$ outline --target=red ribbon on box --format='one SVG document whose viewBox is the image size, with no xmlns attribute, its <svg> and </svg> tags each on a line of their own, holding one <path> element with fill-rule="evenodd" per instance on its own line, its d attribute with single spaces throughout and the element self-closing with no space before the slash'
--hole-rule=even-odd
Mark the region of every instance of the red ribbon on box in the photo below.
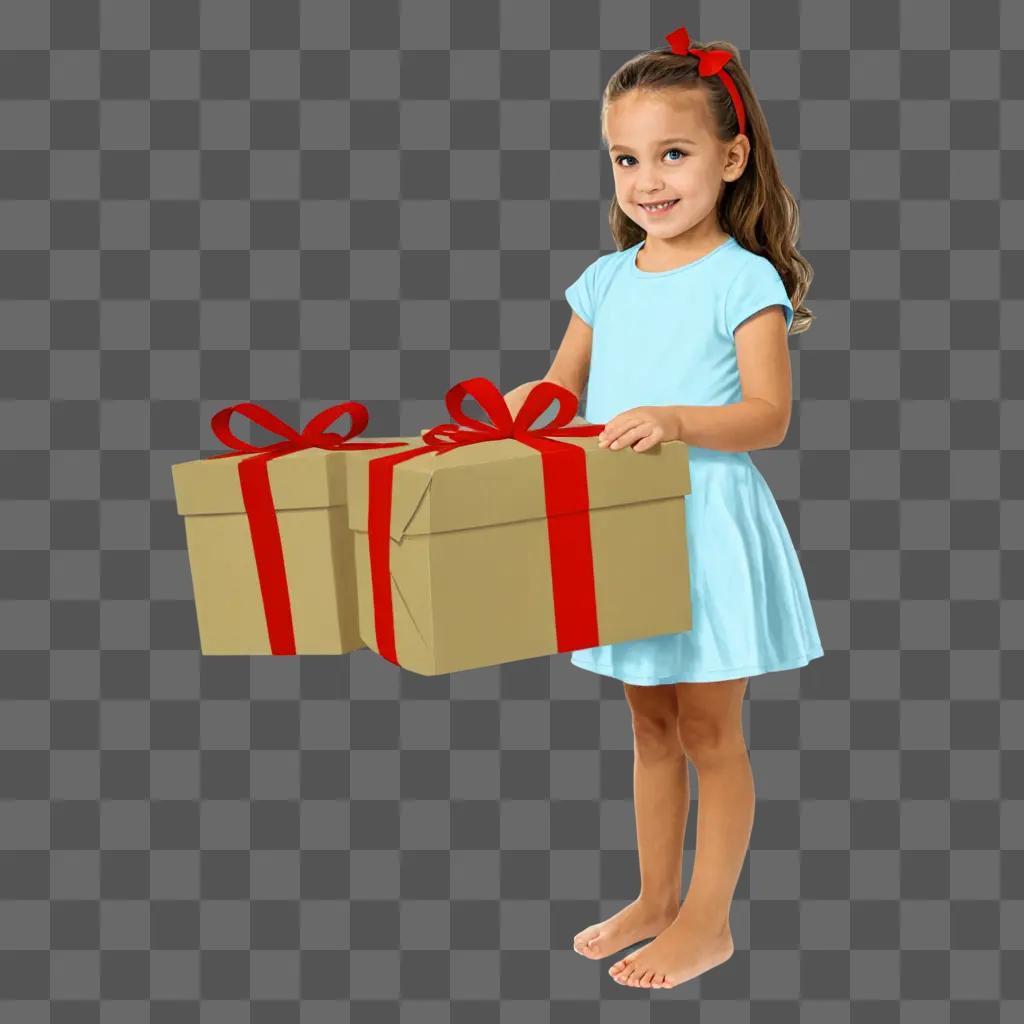
<svg viewBox="0 0 1024 1024">
<path fill-rule="evenodd" d="M 279 525 L 274 505 L 267 464 L 273 459 L 309 448 L 333 450 L 354 450 L 405 446 L 408 442 L 350 442 L 349 438 L 362 433 L 370 420 L 366 407 L 357 401 L 348 401 L 324 409 L 312 418 L 300 433 L 268 410 L 256 403 L 245 402 L 220 409 L 211 419 L 212 430 L 221 442 L 236 450 L 208 457 L 214 459 L 236 456 L 237 452 L 255 453 L 237 463 L 243 503 L 249 525 L 272 655 L 295 655 L 296 651 L 292 612 Z M 229 420 L 235 411 L 285 439 L 266 446 L 255 446 L 238 438 L 231 430 Z M 351 418 L 350 430 L 345 434 L 325 433 L 325 429 L 347 412 Z"/>
<path fill-rule="evenodd" d="M 455 422 L 435 425 L 423 434 L 424 446 L 369 461 L 368 536 L 376 638 L 380 655 L 397 665 L 390 569 L 390 527 L 394 468 L 399 462 L 432 452 L 439 456 L 465 445 L 512 438 L 541 452 L 551 566 L 557 648 L 561 652 L 596 646 L 599 641 L 585 450 L 554 439 L 563 436 L 593 436 L 601 433 L 605 424 L 566 426 L 576 413 L 579 399 L 569 390 L 548 380 L 537 384 L 530 392 L 514 421 L 502 394 L 488 378 L 476 377 L 457 383 L 446 393 L 445 402 Z M 490 419 L 488 424 L 467 415 L 461 407 L 467 394 L 474 396 Z M 558 412 L 550 423 L 540 428 L 534 424 L 553 401 L 558 401 Z"/>
</svg>

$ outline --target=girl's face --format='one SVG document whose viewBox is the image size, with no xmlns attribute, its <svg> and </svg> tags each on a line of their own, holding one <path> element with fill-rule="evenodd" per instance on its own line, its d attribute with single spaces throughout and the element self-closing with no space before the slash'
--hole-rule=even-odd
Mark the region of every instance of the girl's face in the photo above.
<svg viewBox="0 0 1024 1024">
<path fill-rule="evenodd" d="M 741 176 L 750 148 L 745 135 L 724 143 L 715 136 L 703 88 L 686 89 L 674 88 L 651 93 L 634 91 L 612 102 L 607 108 L 605 126 L 618 203 L 625 213 L 651 236 L 668 239 L 683 234 L 714 215 L 725 182 Z M 650 204 L 676 200 L 666 212 L 649 212 L 642 204 Z"/>
</svg>

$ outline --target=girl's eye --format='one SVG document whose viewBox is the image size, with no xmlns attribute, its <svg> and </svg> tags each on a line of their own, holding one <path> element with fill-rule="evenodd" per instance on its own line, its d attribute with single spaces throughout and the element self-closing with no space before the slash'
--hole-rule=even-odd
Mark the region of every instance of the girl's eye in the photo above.
<svg viewBox="0 0 1024 1024">
<path fill-rule="evenodd" d="M 620 166 L 619 161 L 623 159 L 635 159 L 627 154 L 623 154 L 615 159 L 615 163 Z M 675 148 L 666 151 L 666 154 L 674 152 L 678 153 L 682 156 L 686 156 L 686 154 Z M 675 163 L 679 161 L 671 161 Z"/>
</svg>

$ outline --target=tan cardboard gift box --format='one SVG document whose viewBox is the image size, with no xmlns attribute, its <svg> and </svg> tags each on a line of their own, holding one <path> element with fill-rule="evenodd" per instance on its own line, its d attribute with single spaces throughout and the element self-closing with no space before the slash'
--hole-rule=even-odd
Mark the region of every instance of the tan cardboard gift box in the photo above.
<svg viewBox="0 0 1024 1024">
<path fill-rule="evenodd" d="M 266 463 L 287 579 L 286 593 L 271 596 L 289 605 L 295 648 L 277 653 L 342 654 L 364 646 L 359 636 L 352 540 L 346 510 L 346 460 L 361 452 L 309 448 L 274 458 Z M 270 621 L 254 550 L 254 541 L 243 501 L 238 469 L 239 460 L 252 456 L 199 459 L 171 466 L 178 514 L 183 515 L 202 654 L 207 655 L 272 655 Z M 374 442 L 404 440 L 399 438 L 372 438 Z"/>
<path fill-rule="evenodd" d="M 597 436 L 556 438 L 560 443 L 582 448 L 588 509 L 568 513 L 561 526 L 547 516 L 545 473 L 541 451 L 514 438 L 503 438 L 395 462 L 392 468 L 388 538 L 381 533 L 374 549 L 368 528 L 372 462 L 409 449 L 352 452 L 348 457 L 348 523 L 353 533 L 360 634 L 365 645 L 405 668 L 424 675 L 435 675 L 691 629 L 691 613 L 684 499 L 690 488 L 687 445 L 680 441 L 663 442 L 645 451 L 599 449 Z M 552 559 L 556 544 L 571 551 L 559 561 L 575 588 L 586 594 L 588 572 L 596 605 L 596 637 L 592 644 L 572 643 L 581 632 L 567 629 L 559 643 Z M 578 621 L 572 598 L 560 609 L 563 617 Z M 571 523 L 575 543 L 564 544 L 566 523 Z M 423 438 L 409 437 L 409 447 L 423 448 Z M 593 559 L 580 558 L 580 542 Z M 381 609 L 387 622 L 376 621 Z"/>
</svg>

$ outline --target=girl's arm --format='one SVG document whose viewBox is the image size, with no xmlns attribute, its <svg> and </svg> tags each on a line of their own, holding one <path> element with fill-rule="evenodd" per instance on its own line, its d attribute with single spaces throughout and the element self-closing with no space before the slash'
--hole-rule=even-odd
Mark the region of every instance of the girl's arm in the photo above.
<svg viewBox="0 0 1024 1024">
<path fill-rule="evenodd" d="M 674 416 L 678 426 L 677 438 L 693 446 L 729 452 L 750 451 L 778 446 L 785 437 L 785 431 L 780 427 L 781 416 L 778 408 L 762 398 L 752 397 L 739 402 L 720 406 L 669 406 L 665 407 Z"/>
<path fill-rule="evenodd" d="M 792 401 L 792 377 L 785 319 L 781 306 L 767 307 L 745 320 L 734 333 L 743 401 L 723 406 L 669 406 L 677 418 L 680 439 L 695 446 L 728 451 L 747 451 L 773 447 L 782 443 L 788 431 Z"/>
<path fill-rule="evenodd" d="M 592 339 L 592 328 L 573 311 L 567 329 L 551 367 L 543 380 L 556 383 L 570 390 L 578 399 L 588 380 Z M 504 395 L 508 407 L 513 417 L 517 414 L 529 393 L 540 381 L 530 381 L 520 385 Z"/>
<path fill-rule="evenodd" d="M 591 327 L 573 311 L 566 331 L 555 358 L 544 380 L 556 382 L 574 393 L 578 398 L 586 385 L 589 373 L 593 333 Z"/>
</svg>

